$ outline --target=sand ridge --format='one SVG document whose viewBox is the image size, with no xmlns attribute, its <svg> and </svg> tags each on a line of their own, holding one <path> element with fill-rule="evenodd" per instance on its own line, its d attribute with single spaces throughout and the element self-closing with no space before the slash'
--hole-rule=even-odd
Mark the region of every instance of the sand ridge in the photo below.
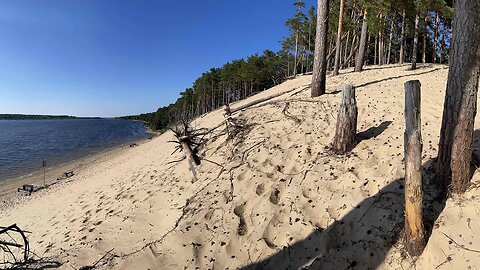
<svg viewBox="0 0 480 270">
<path fill-rule="evenodd" d="M 363 73 L 354 73 L 349 69 L 334 77 L 328 77 L 326 95 L 311 100 L 309 89 L 302 90 L 311 82 L 311 75 L 300 76 L 233 105 L 239 106 L 253 100 L 282 93 L 286 94 L 238 113 L 233 117 L 245 127 L 230 140 L 218 128 L 199 154 L 207 159 L 195 169 L 199 180 L 193 183 L 187 162 L 169 163 L 182 157 L 182 153 L 171 154 L 175 145 L 166 142 L 174 136 L 169 132 L 111 158 L 91 165 L 69 183 L 39 193 L 35 198 L 2 211 L 0 224 L 16 223 L 31 232 L 32 248 L 40 256 L 49 256 L 62 262 L 65 269 L 78 268 L 96 261 L 110 250 L 112 255 L 100 265 L 106 269 L 347 269 L 422 269 L 476 269 L 479 260 L 480 240 L 475 231 L 479 229 L 479 191 L 474 187 L 461 197 L 448 200 L 445 207 L 429 196 L 428 219 L 437 221 L 431 226 L 432 235 L 423 254 L 416 261 L 404 256 L 401 239 L 403 223 L 403 84 L 408 80 L 419 79 L 422 84 L 422 127 L 424 147 L 424 178 L 428 195 L 428 185 L 432 179 L 432 162 L 436 155 L 446 80 L 448 69 L 442 65 L 427 65 L 410 72 L 405 66 L 390 65 L 379 67 L 368 67 Z M 357 92 L 359 143 L 350 155 L 340 156 L 330 154 L 328 147 L 333 138 L 341 86 L 347 83 L 355 85 Z M 195 127 L 212 128 L 224 121 L 223 110 L 216 110 L 193 121 Z M 475 174 L 472 182 L 477 184 L 479 175 Z"/>
</svg>

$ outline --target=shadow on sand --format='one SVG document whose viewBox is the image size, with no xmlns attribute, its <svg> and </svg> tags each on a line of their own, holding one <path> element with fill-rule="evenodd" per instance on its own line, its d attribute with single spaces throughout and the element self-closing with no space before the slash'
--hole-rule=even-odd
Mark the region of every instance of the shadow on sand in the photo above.
<svg viewBox="0 0 480 270">
<path fill-rule="evenodd" d="M 319 228 L 303 240 L 284 247 L 275 254 L 264 260 L 251 264 L 241 269 L 375 269 L 381 265 L 390 249 L 396 244 L 402 235 L 404 223 L 404 179 L 396 179 L 384 187 L 375 195 L 367 198 L 356 206 L 340 220 L 336 220 L 324 230 Z M 437 198 L 437 192 L 432 183 L 434 172 L 434 160 L 430 160 L 423 165 L 424 217 L 428 237 L 430 235 L 435 221 L 445 206 L 445 201 L 438 202 L 435 198 Z"/>
<path fill-rule="evenodd" d="M 357 143 L 360 143 L 361 141 L 368 140 L 374 138 L 378 136 L 386 130 L 390 125 L 394 121 L 384 121 L 379 125 L 375 127 L 371 127 L 364 131 L 357 133 Z"/>
</svg>

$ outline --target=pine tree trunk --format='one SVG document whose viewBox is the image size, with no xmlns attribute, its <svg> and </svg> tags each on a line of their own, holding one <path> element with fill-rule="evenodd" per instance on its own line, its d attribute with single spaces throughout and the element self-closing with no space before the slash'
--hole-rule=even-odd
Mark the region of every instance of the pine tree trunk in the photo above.
<svg viewBox="0 0 480 270">
<path fill-rule="evenodd" d="M 368 30 L 367 17 L 367 12 L 365 9 L 364 13 L 361 32 L 360 42 L 358 51 L 356 59 L 355 72 L 361 72 L 363 69 L 366 47 Z"/>
<path fill-rule="evenodd" d="M 404 48 L 405 40 L 404 42 L 405 36 L 405 32 L 406 16 L 405 11 L 403 11 L 402 18 L 402 23 L 400 39 L 400 53 L 399 60 L 400 64 L 403 64 L 405 59 L 404 52 L 405 49 Z"/>
<path fill-rule="evenodd" d="M 438 30 L 439 16 L 437 11 L 436 14 L 434 29 L 433 49 L 433 63 L 436 63 L 437 53 L 437 46 Z"/>
<path fill-rule="evenodd" d="M 314 66 L 312 80 L 312 85 L 311 96 L 316 97 L 326 93 L 326 82 L 327 48 L 329 7 L 329 0 L 318 0 L 318 7 L 316 39 L 315 44 Z"/>
<path fill-rule="evenodd" d="M 422 181 L 422 158 L 421 113 L 421 108 L 420 81 L 417 80 L 413 81 L 409 81 L 405 83 L 405 122 L 406 126 L 405 130 L 404 139 L 405 171 L 405 232 L 406 248 L 411 256 L 417 256 L 421 254 L 425 244 L 425 231 L 423 223 L 423 204 Z"/>
<path fill-rule="evenodd" d="M 381 26 L 379 31 L 378 34 L 378 44 L 377 42 L 378 48 L 378 65 L 382 65 L 383 63 L 384 54 L 383 47 L 384 49 L 383 42 L 383 28 L 384 30 L 383 23 L 383 16 L 381 13 L 379 17 Z"/>
<path fill-rule="evenodd" d="M 422 63 L 425 64 L 426 62 L 426 48 L 427 34 L 427 30 L 428 16 L 425 16 L 424 20 L 423 37 L 423 42 L 422 59 Z"/>
<path fill-rule="evenodd" d="M 299 34 L 297 30 L 296 34 L 295 43 L 294 61 L 293 77 L 294 76 L 298 75 L 297 74 L 297 68 L 298 52 L 298 46 Z"/>
<path fill-rule="evenodd" d="M 340 61 L 341 53 L 341 45 L 342 25 L 343 21 L 344 5 L 344 0 L 340 0 L 340 6 L 339 17 L 337 34 L 336 45 L 336 50 L 334 67 L 333 74 L 335 76 L 339 74 Z"/>
<path fill-rule="evenodd" d="M 346 39 L 345 44 L 345 46 L 342 46 L 343 50 L 343 56 L 340 67 L 341 66 L 342 67 L 346 66 L 346 60 L 348 56 L 348 52 L 350 37 L 350 30 L 349 32 L 348 30 Z M 352 38 L 354 38 L 353 36 Z"/>
<path fill-rule="evenodd" d="M 436 178 L 444 192 L 451 183 L 455 193 L 463 193 L 466 189 L 470 180 L 470 164 L 472 156 L 472 146 L 474 123 L 476 112 L 480 70 L 480 29 L 478 25 L 480 18 L 480 0 L 465 0 L 455 2 L 455 15 L 454 26 L 455 32 L 451 43 L 450 66 L 448 77 L 440 137 L 438 161 L 436 171 Z"/>
<path fill-rule="evenodd" d="M 355 88 L 351 85 L 345 85 L 342 94 L 342 99 L 338 113 L 336 127 L 336 131 L 334 139 L 332 146 L 332 150 L 337 154 L 343 154 L 351 151 L 355 147 L 356 143 L 357 119 L 357 108 L 355 94 Z"/>
<path fill-rule="evenodd" d="M 374 45 L 375 43 L 374 54 L 374 63 L 373 63 L 374 65 L 378 63 L 377 61 L 377 57 L 378 41 L 378 35 L 375 35 L 375 40 Z"/>
<path fill-rule="evenodd" d="M 416 68 L 417 57 L 418 39 L 418 31 L 419 17 L 420 16 L 416 15 L 415 20 L 414 39 L 413 47 L 412 52 L 412 57 L 411 70 L 415 70 Z"/>
<path fill-rule="evenodd" d="M 393 35 L 394 25 L 394 21 L 395 17 L 391 18 L 390 32 L 389 36 L 388 51 L 386 64 L 390 64 L 391 52 L 392 43 Z"/>
</svg>

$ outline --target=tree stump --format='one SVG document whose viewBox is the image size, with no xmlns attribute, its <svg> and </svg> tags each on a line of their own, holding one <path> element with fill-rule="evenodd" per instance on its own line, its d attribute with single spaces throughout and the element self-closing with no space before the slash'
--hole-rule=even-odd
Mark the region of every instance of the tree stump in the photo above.
<svg viewBox="0 0 480 270">
<path fill-rule="evenodd" d="M 421 102 L 420 89 L 421 83 L 417 80 L 405 82 L 405 123 L 404 144 L 405 166 L 405 239 L 407 252 L 412 256 L 417 256 L 421 254 L 425 245 L 425 233 L 423 219 L 423 207 L 422 176 L 421 172 L 422 168 L 422 161 L 421 157 L 422 153 L 421 120 Z"/>
<path fill-rule="evenodd" d="M 355 88 L 351 85 L 345 85 L 342 94 L 342 99 L 339 110 L 337 120 L 336 127 L 336 131 L 334 139 L 332 146 L 333 151 L 337 154 L 343 154 L 350 151 L 355 147 L 356 143 L 357 121 L 357 108 L 355 94 Z"/>
</svg>

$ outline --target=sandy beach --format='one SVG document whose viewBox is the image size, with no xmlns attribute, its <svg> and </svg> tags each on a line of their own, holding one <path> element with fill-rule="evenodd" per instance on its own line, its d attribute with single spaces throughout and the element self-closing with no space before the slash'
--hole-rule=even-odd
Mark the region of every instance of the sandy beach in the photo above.
<svg viewBox="0 0 480 270">
<path fill-rule="evenodd" d="M 12 190 L 21 184 L 43 181 L 37 175 L 0 183 L 0 227 L 15 223 L 23 229 L 28 230 L 31 248 L 39 257 L 61 263 L 61 269 L 75 269 L 98 262 L 97 269 L 414 269 L 455 269 L 479 269 L 480 251 L 480 192 L 477 188 L 480 178 L 476 170 L 471 187 L 464 196 L 451 198 L 444 205 L 432 198 L 429 188 L 433 176 L 432 166 L 437 151 L 448 68 L 443 65 L 425 65 L 412 72 L 402 65 L 373 66 L 358 74 L 347 68 L 337 77 L 327 77 L 327 95 L 310 99 L 311 75 L 302 75 L 232 105 L 233 109 L 251 101 L 285 93 L 261 104 L 250 107 L 233 115 L 243 128 L 230 139 L 222 126 L 215 130 L 199 154 L 205 159 L 195 169 L 198 180 L 192 184 L 192 173 L 186 160 L 170 163 L 183 158 L 183 152 L 172 154 L 174 148 L 172 132 L 166 132 L 133 148 L 121 147 L 49 170 L 46 178 L 54 179 L 67 170 L 75 170 L 75 175 L 65 181 L 26 197 L 11 199 Z M 403 143 L 404 121 L 404 83 L 409 80 L 420 80 L 422 87 L 423 176 L 426 198 L 427 229 L 431 234 L 423 254 L 413 260 L 402 250 L 404 183 Z M 356 86 L 358 109 L 358 144 L 350 154 L 343 156 L 333 155 L 328 149 L 334 134 L 341 87 L 346 83 Z M 210 129 L 219 126 L 224 119 L 223 108 L 195 119 L 193 127 Z M 475 131 L 474 151 L 478 151 L 480 132 Z"/>
</svg>

